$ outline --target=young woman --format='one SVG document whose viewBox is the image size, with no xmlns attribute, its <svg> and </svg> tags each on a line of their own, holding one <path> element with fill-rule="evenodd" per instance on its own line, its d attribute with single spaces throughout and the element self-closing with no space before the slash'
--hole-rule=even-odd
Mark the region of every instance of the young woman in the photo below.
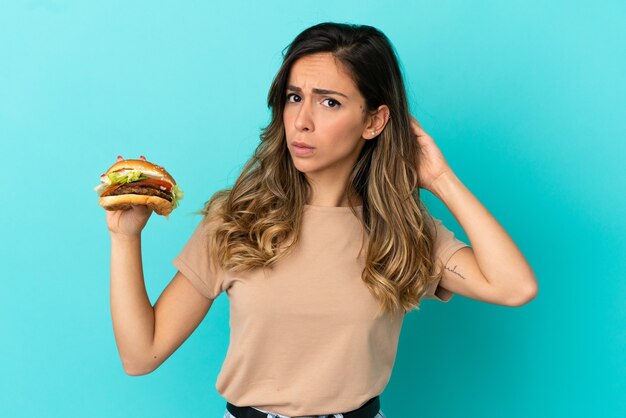
<svg viewBox="0 0 626 418">
<path fill-rule="evenodd" d="M 538 288 L 533 271 L 505 230 L 455 175 L 431 137 L 409 113 L 404 84 L 393 47 L 383 33 L 370 26 L 323 23 L 304 30 L 289 46 L 267 97 L 273 118 L 262 134 L 260 144 L 232 188 L 216 192 L 206 204 L 202 221 L 173 263 L 179 270 L 153 307 L 146 294 L 141 261 L 141 232 L 151 213 L 142 205 L 126 211 L 106 212 L 111 238 L 111 306 L 115 337 L 125 371 L 134 376 L 155 370 L 183 343 L 205 317 L 213 301 L 225 290 L 230 302 L 230 345 L 215 387 L 228 402 L 225 418 L 318 416 L 384 418 L 379 398 L 390 378 L 404 314 L 419 307 L 422 297 L 448 302 L 454 293 L 489 303 L 518 307 L 534 298 Z M 430 216 L 420 199 L 420 189 L 427 189 L 444 202 L 466 232 L 472 247 L 462 242 L 437 219 Z"/>
</svg>

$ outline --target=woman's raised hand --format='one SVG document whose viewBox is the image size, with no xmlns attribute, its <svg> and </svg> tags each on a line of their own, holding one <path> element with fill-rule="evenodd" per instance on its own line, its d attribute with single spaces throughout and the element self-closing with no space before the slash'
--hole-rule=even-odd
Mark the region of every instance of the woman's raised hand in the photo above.
<svg viewBox="0 0 626 418">
<path fill-rule="evenodd" d="M 111 234 L 127 236 L 139 236 L 146 224 L 153 211 L 144 205 L 132 205 L 130 209 L 110 211 L 111 210 L 106 210 L 106 220 L 108 228 Z M 115 161 L 119 162 L 125 159 L 120 154 Z M 139 158 L 144 161 L 147 159 L 142 154 Z"/>
<path fill-rule="evenodd" d="M 111 234 L 132 237 L 138 237 L 141 233 L 153 211 L 144 205 L 132 205 L 131 209 L 124 210 L 106 211 L 106 219 L 108 228 Z"/>
<path fill-rule="evenodd" d="M 417 139 L 421 153 L 419 167 L 419 174 L 421 187 L 432 192 L 433 183 L 444 173 L 452 171 L 444 156 L 433 140 L 423 129 L 415 117 L 411 116 L 411 129 Z"/>
</svg>

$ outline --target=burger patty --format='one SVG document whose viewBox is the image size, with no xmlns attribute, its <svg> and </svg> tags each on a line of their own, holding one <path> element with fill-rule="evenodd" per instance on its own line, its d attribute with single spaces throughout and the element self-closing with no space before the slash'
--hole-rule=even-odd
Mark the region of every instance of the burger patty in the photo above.
<svg viewBox="0 0 626 418">
<path fill-rule="evenodd" d="M 131 184 L 124 185 L 111 192 L 108 196 L 112 196 L 128 194 L 145 195 L 156 196 L 167 200 L 172 203 L 172 198 L 171 194 L 155 188 L 143 186 L 133 186 L 131 182 Z"/>
</svg>

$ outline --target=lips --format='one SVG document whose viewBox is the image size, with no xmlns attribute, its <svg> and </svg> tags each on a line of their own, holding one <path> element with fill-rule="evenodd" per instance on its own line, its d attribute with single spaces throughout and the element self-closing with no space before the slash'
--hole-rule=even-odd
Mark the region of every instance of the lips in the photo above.
<svg viewBox="0 0 626 418">
<path fill-rule="evenodd" d="M 314 148 L 314 147 L 308 144 L 301 142 L 293 142 L 292 145 L 296 147 L 305 148 L 311 149 Z"/>
</svg>

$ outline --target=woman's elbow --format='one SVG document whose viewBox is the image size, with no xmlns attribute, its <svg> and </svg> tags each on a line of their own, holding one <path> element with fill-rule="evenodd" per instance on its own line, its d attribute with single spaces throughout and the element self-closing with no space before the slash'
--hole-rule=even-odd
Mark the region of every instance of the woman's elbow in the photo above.
<svg viewBox="0 0 626 418">
<path fill-rule="evenodd" d="M 125 373 L 130 376 L 141 376 L 149 374 L 153 372 L 155 370 L 150 370 L 148 369 L 144 370 L 124 369 Z"/>
<path fill-rule="evenodd" d="M 532 285 L 528 285 L 526 289 L 516 292 L 512 298 L 507 302 L 507 306 L 515 307 L 519 307 L 529 303 L 537 296 L 538 292 L 538 285 L 535 279 Z"/>
<path fill-rule="evenodd" d="M 125 373 L 130 376 L 140 376 L 150 374 L 156 369 L 152 367 L 146 367 L 136 364 L 132 364 L 127 362 L 123 362 L 122 364 Z"/>
</svg>

